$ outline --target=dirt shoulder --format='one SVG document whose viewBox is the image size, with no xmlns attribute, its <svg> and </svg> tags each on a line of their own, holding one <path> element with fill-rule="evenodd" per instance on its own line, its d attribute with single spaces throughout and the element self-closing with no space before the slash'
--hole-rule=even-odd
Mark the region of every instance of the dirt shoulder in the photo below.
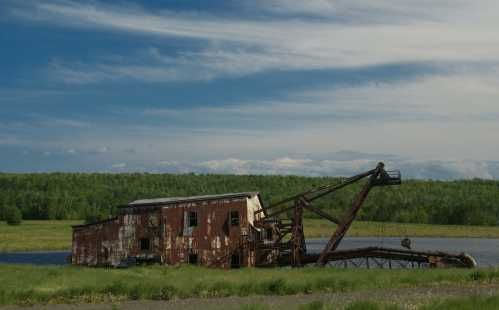
<svg viewBox="0 0 499 310">
<path fill-rule="evenodd" d="M 50 309 L 61 310 L 72 309 L 76 310 L 117 309 L 129 310 L 136 309 L 164 310 L 175 309 L 184 309 L 188 310 L 195 309 L 211 310 L 220 309 L 239 309 L 245 305 L 258 304 L 266 305 L 273 309 L 285 309 L 289 310 L 296 309 L 301 305 L 321 300 L 324 304 L 340 307 L 347 305 L 352 302 L 363 300 L 397 303 L 405 308 L 412 309 L 416 306 L 437 298 L 459 297 L 476 295 L 487 296 L 499 294 L 499 284 L 489 285 L 481 284 L 470 286 L 448 286 L 421 288 L 387 289 L 354 292 L 309 294 L 278 296 L 259 296 L 212 298 L 199 298 L 177 299 L 169 301 L 134 301 L 100 304 L 61 304 L 37 305 L 26 307 L 0 307 L 1 310 L 14 310 L 27 309 L 46 310 Z"/>
</svg>

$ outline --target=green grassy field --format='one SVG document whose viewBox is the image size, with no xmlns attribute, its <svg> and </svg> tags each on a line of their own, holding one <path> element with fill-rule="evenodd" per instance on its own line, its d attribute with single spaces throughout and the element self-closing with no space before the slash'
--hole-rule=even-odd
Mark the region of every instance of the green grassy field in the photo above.
<svg viewBox="0 0 499 310">
<path fill-rule="evenodd" d="M 71 225 L 81 224 L 81 221 L 70 221 L 66 220 L 58 221 L 45 221 L 41 220 L 31 221 L 22 221 L 22 224 L 17 226 L 9 226 L 4 222 L 0 222 L 0 252 L 58 250 L 69 250 L 71 246 Z M 369 222 L 355 221 L 352 226 L 347 235 L 350 236 L 400 236 L 407 235 L 413 237 L 454 237 L 499 238 L 499 227 L 483 226 L 445 225 L 411 224 Z M 335 229 L 335 225 L 324 220 L 314 219 L 305 219 L 305 233 L 307 238 L 312 238 L 329 237 Z"/>
<path fill-rule="evenodd" d="M 499 226 L 483 226 L 461 225 L 444 225 L 422 224 L 388 223 L 361 221 L 354 221 L 346 236 L 372 236 L 395 237 L 401 236 L 420 237 L 450 237 L 489 238 L 499 238 Z M 321 219 L 304 219 L 304 228 L 307 238 L 330 237 L 336 225 Z"/>
<path fill-rule="evenodd" d="M 296 294 L 365 291 L 377 289 L 429 287 L 436 288 L 447 285 L 473 285 L 479 283 L 497 283 L 499 276 L 499 270 L 437 269 L 391 270 L 371 269 L 360 272 L 355 269 L 315 268 L 303 268 L 297 269 L 283 268 L 269 269 L 251 268 L 235 270 L 212 269 L 190 266 L 178 266 L 174 267 L 156 266 L 138 267 L 126 269 L 113 269 L 53 266 L 47 267 L 38 267 L 26 265 L 0 265 L 0 304 L 70 303 L 115 301 L 148 299 L 153 300 L 168 300 L 174 298 L 201 297 L 215 297 L 259 295 L 291 295 Z"/>
<path fill-rule="evenodd" d="M 67 250 L 71 248 L 71 225 L 81 224 L 81 221 L 67 221 L 33 220 L 31 221 L 23 221 L 21 225 L 13 226 L 8 225 L 4 222 L 0 222 L 0 252 L 17 251 L 32 251 L 55 250 Z"/>
</svg>

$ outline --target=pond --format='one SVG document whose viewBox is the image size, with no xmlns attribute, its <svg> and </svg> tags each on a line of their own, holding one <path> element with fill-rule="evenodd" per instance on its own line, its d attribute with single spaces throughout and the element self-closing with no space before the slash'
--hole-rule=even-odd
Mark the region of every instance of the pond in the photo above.
<svg viewBox="0 0 499 310">
<path fill-rule="evenodd" d="M 411 238 L 411 246 L 413 250 L 417 250 L 440 251 L 458 254 L 464 252 L 473 256 L 477 262 L 479 267 L 499 266 L 499 239 L 471 238 Z M 369 237 L 347 237 L 342 240 L 339 249 L 359 248 L 361 247 L 376 246 L 392 248 L 401 248 L 400 243 L 402 238 L 392 237 L 387 238 Z M 327 243 L 328 239 L 316 239 L 307 241 L 307 250 L 312 253 L 321 251 Z"/>
<path fill-rule="evenodd" d="M 412 249 L 417 250 L 443 251 L 453 253 L 458 253 L 465 252 L 472 255 L 476 260 L 480 268 L 481 267 L 499 266 L 499 239 L 467 238 L 411 238 L 412 244 Z M 67 265 L 66 258 L 70 253 L 69 251 L 48 251 L 46 252 L 28 252 L 6 253 L 0 253 L 0 263 L 30 264 L 37 265 Z M 339 248 L 344 249 L 374 246 L 380 246 L 394 248 L 400 248 L 400 238 L 355 237 L 344 238 Z M 311 253 L 316 253 L 321 251 L 327 243 L 328 239 L 312 239 L 307 241 L 307 250 Z"/>
</svg>

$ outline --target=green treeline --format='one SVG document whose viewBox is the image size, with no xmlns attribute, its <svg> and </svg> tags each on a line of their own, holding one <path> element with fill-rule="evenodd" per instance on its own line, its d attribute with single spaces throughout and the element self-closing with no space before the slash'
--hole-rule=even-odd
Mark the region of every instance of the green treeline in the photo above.
<svg viewBox="0 0 499 310">
<path fill-rule="evenodd" d="M 88 174 L 66 173 L 28 174 L 14 174 L 0 173 L 0 218 L 4 219 L 6 210 L 14 206 L 20 209 L 24 219 L 83 219 L 91 217 L 105 217 L 118 213 L 118 206 L 137 199 L 224 193 L 246 191 L 259 191 L 262 195 L 264 203 L 274 202 L 316 186 L 338 182 L 339 178 L 323 177 L 235 175 L 155 174 L 140 173 L 126 174 Z M 450 182 L 409 180 L 398 186 L 373 188 L 358 218 L 362 220 L 446 224 L 499 225 L 499 181 L 471 180 Z M 356 192 L 363 183 L 359 183 L 315 201 L 315 205 L 337 216 L 349 207 Z M 314 217 L 312 213 L 305 216 Z"/>
</svg>

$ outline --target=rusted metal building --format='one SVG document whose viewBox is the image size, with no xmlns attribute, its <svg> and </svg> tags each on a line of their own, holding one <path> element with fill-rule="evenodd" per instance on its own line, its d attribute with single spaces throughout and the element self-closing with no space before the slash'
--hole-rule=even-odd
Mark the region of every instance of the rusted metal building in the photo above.
<svg viewBox="0 0 499 310">
<path fill-rule="evenodd" d="M 374 247 L 347 249 L 337 249 L 370 192 L 374 188 L 401 184 L 400 171 L 385 171 L 383 163 L 379 163 L 375 168 L 335 183 L 316 187 L 264 207 L 257 192 L 248 192 L 218 195 L 138 200 L 121 207 L 119 216 L 105 221 L 73 227 L 72 263 L 78 265 L 101 266 L 126 266 L 146 262 L 155 262 L 168 265 L 187 263 L 226 268 L 258 266 L 287 266 L 300 267 L 308 264 L 342 266 L 365 266 L 369 269 L 372 263 L 382 268 L 396 264 L 405 267 L 476 267 L 474 258 L 465 253 L 448 253 L 440 251 L 416 251 L 410 249 L 410 243 L 402 241 L 403 249 L 396 248 Z M 303 223 L 304 212 L 311 212 L 337 226 L 321 252 L 307 252 Z M 353 198 L 351 207 L 338 217 L 314 206 L 314 201 L 364 179 L 360 190 Z"/>
<path fill-rule="evenodd" d="M 256 255 L 254 248 L 241 246 L 250 239 L 261 238 L 260 231 L 254 224 L 256 220 L 260 220 L 265 214 L 257 211 L 262 210 L 262 203 L 258 192 L 231 193 L 230 194 L 138 200 L 121 207 L 119 216 L 105 221 L 83 225 L 73 226 L 72 263 L 77 265 L 100 266 L 125 266 L 143 262 L 156 262 L 169 265 L 187 263 L 226 268 L 255 265 Z"/>
</svg>

